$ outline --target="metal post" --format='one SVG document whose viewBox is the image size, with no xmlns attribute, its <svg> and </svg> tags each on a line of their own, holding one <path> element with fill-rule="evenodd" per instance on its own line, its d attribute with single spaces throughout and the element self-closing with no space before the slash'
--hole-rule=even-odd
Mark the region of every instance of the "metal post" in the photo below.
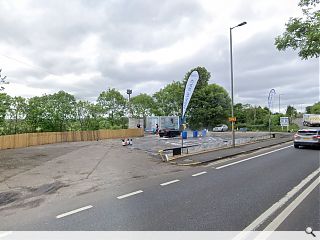
<svg viewBox="0 0 320 240">
<path fill-rule="evenodd" d="M 279 115 L 280 113 L 280 98 L 281 94 L 279 94 Z"/>
<path fill-rule="evenodd" d="M 234 117 L 234 100 L 233 83 L 233 62 L 232 45 L 232 29 L 234 28 L 230 28 L 230 60 L 231 78 L 231 115 L 233 119 Z M 232 126 L 232 147 L 235 147 L 235 136 L 234 125 L 234 121 L 231 122 Z"/>
<path fill-rule="evenodd" d="M 269 111 L 269 135 L 271 139 L 271 106 L 270 104 Z"/>
<path fill-rule="evenodd" d="M 238 27 L 242 26 L 246 24 L 247 24 L 247 22 L 243 22 L 233 27 L 230 27 L 230 58 L 231 76 L 231 110 L 232 120 L 234 120 L 234 98 L 233 75 L 233 62 L 232 45 L 232 29 Z M 235 147 L 235 134 L 234 125 L 234 121 L 231 122 L 232 126 L 232 147 Z"/>
<path fill-rule="evenodd" d="M 183 137 L 184 127 L 183 126 L 184 122 L 184 118 L 182 116 L 180 125 L 181 131 L 181 152 L 183 155 L 183 142 L 184 144 Z"/>
<path fill-rule="evenodd" d="M 131 110 L 130 99 L 130 95 L 132 94 L 132 90 L 131 89 L 127 89 L 128 99 L 129 114 L 129 117 L 132 116 Z"/>
</svg>

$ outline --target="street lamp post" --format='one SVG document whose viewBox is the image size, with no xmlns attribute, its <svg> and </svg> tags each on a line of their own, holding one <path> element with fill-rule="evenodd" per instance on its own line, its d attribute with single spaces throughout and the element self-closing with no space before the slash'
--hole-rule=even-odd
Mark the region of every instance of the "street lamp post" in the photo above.
<svg viewBox="0 0 320 240">
<path fill-rule="evenodd" d="M 243 26 L 243 25 L 247 24 L 247 22 L 243 22 L 233 27 L 230 27 L 230 60 L 231 78 L 231 107 L 232 123 L 231 121 L 232 127 L 232 147 L 235 147 L 235 138 L 234 121 L 234 99 L 233 80 L 233 62 L 232 45 L 232 29 L 233 29 L 237 27 Z"/>
<path fill-rule="evenodd" d="M 268 96 L 268 100 L 269 116 L 269 129 L 270 139 L 271 137 L 271 108 L 273 105 L 273 99 L 276 94 L 276 93 L 275 89 L 271 89 Z"/>
<path fill-rule="evenodd" d="M 129 112 L 129 118 L 131 114 L 130 98 L 131 93 L 132 95 L 132 89 L 127 89 L 127 93 L 129 97 L 128 98 Z"/>
</svg>

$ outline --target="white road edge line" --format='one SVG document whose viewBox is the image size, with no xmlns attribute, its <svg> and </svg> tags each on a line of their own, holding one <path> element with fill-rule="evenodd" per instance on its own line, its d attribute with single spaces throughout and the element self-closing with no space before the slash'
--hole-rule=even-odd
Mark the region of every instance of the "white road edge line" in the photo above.
<svg viewBox="0 0 320 240">
<path fill-rule="evenodd" d="M 205 171 L 201 172 L 191 175 L 193 176 L 191 177 L 194 177 L 202 175 L 208 173 Z"/>
<path fill-rule="evenodd" d="M 144 192 L 142 190 L 138 190 L 138 191 L 133 192 L 123 195 L 117 197 L 117 199 L 121 199 L 131 196 Z"/>
<path fill-rule="evenodd" d="M 175 183 L 181 181 L 177 179 L 172 181 L 171 181 L 160 184 L 162 186 L 164 186 Z"/>
<path fill-rule="evenodd" d="M 312 191 L 316 188 L 319 183 L 320 185 L 320 177 L 319 177 L 310 185 L 292 202 L 269 224 L 263 231 L 267 231 L 260 233 L 257 237 L 257 239 L 262 240 L 267 239 L 280 225 L 290 214 Z"/>
<path fill-rule="evenodd" d="M 264 222 L 275 212 L 280 208 L 287 202 L 299 191 L 309 182 L 318 174 L 320 173 L 320 168 L 317 169 L 317 170 L 313 172 L 299 183 L 297 186 L 293 187 L 293 189 L 288 192 L 284 197 L 274 204 L 268 209 L 263 213 L 248 226 L 232 240 L 237 240 L 246 239 L 247 235 L 250 234 L 250 231 L 254 231 L 257 228 Z"/>
<path fill-rule="evenodd" d="M 6 232 L 0 232 L 0 238 L 3 238 L 12 234 L 14 232 L 12 231 L 8 231 Z"/>
<path fill-rule="evenodd" d="M 293 146 L 290 146 L 292 145 L 288 146 L 278 149 L 265 153 L 261 154 L 251 157 L 241 160 L 228 164 L 218 167 L 214 168 L 216 169 L 220 169 L 230 166 L 246 161 L 256 158 L 266 155 L 279 151 L 284 150 L 282 149 L 286 149 Z"/>
<path fill-rule="evenodd" d="M 64 213 L 57 216 L 55 217 L 58 219 L 74 214 L 85 210 L 89 209 L 93 207 L 92 205 L 90 205 L 80 208 Z"/>
</svg>

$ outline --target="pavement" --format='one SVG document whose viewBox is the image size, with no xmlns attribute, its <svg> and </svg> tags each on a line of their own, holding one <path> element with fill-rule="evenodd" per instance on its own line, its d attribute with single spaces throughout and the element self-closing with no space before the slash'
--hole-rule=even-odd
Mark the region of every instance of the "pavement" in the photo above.
<svg viewBox="0 0 320 240">
<path fill-rule="evenodd" d="M 287 142 L 292 141 L 293 135 L 288 133 L 277 133 L 274 138 L 258 141 L 251 143 L 249 143 L 238 145 L 234 148 L 230 147 L 225 147 L 221 149 L 210 150 L 204 152 L 188 154 L 172 158 L 169 162 L 176 165 L 183 166 L 192 166 L 201 164 L 205 164 L 226 158 L 232 157 L 237 155 L 249 153 L 261 149 L 280 144 Z"/>
</svg>

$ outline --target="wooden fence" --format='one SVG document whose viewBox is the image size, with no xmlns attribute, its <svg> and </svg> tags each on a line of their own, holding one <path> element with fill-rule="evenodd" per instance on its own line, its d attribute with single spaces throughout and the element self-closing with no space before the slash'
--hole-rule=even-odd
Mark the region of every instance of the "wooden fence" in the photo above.
<svg viewBox="0 0 320 240">
<path fill-rule="evenodd" d="M 109 130 L 85 131 L 63 132 L 54 132 L 34 133 L 30 133 L 11 135 L 0 136 L 0 150 L 7 149 L 21 148 L 25 147 L 57 143 L 67 142 L 88 141 L 94 141 L 104 139 L 128 138 L 133 137 L 139 137 L 144 136 L 144 132 L 142 128 L 140 129 L 131 129 Z"/>
</svg>

